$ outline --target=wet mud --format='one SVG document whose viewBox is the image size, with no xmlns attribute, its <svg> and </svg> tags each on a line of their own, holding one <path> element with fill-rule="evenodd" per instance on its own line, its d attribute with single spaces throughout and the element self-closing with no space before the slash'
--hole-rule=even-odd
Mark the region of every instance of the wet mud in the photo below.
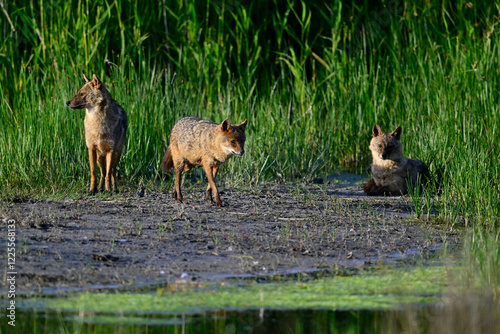
<svg viewBox="0 0 500 334">
<path fill-rule="evenodd" d="M 184 189 L 185 203 L 175 202 L 170 193 L 126 191 L 108 198 L 88 197 L 81 199 L 51 200 L 20 203 L 3 203 L 0 209 L 0 218 L 4 218 L 2 229 L 6 235 L 7 227 L 6 218 L 15 219 L 17 238 L 16 253 L 17 293 L 49 293 L 79 289 L 139 286 L 168 281 L 199 281 L 232 277 L 265 277 L 299 273 L 334 272 L 344 268 L 356 268 L 376 265 L 418 254 L 424 255 L 442 246 L 444 242 L 455 244 L 460 242 L 458 233 L 446 226 L 433 224 L 414 219 L 411 197 L 366 197 L 359 185 L 347 185 L 339 181 L 325 184 L 266 184 L 256 187 L 243 187 L 238 189 L 220 188 L 224 206 L 220 208 L 205 201 L 205 185 Z M 7 252 L 0 252 L 0 261 L 7 265 Z M 0 290 L 7 291 L 6 279 L 2 279 Z"/>
</svg>

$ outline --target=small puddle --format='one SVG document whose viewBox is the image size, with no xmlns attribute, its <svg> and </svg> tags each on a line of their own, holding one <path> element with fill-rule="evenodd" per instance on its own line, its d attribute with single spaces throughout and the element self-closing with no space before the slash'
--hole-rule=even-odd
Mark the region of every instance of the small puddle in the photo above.
<svg viewBox="0 0 500 334">
<path fill-rule="evenodd" d="M 338 185 L 340 187 L 352 186 L 359 185 L 369 180 L 369 175 L 364 175 L 353 173 L 348 170 L 341 170 L 331 174 L 327 177 L 328 181 L 332 184 Z"/>
</svg>

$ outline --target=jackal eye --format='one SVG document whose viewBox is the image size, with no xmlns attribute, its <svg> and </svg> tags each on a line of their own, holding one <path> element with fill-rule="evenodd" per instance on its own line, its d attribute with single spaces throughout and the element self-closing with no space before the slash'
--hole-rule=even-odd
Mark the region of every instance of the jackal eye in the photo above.
<svg viewBox="0 0 500 334">
<path fill-rule="evenodd" d="M 378 147 L 381 148 L 382 148 L 382 144 L 379 144 Z"/>
<path fill-rule="evenodd" d="M 81 94 L 80 92 L 80 96 L 84 96 L 84 95 L 83 91 Z"/>
<path fill-rule="evenodd" d="M 231 144 L 236 145 L 236 140 L 232 139 L 234 140 L 231 140 Z"/>
</svg>

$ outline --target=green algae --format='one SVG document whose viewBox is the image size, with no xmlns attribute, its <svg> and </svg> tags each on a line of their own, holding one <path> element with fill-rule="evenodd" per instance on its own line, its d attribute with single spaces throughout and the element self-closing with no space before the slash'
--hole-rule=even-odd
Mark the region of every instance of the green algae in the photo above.
<svg viewBox="0 0 500 334">
<path fill-rule="evenodd" d="M 428 304 L 436 301 L 447 286 L 447 268 L 440 266 L 431 267 L 389 269 L 353 276 L 342 276 L 322 279 L 305 282 L 293 281 L 274 283 L 249 283 L 243 286 L 234 286 L 219 284 L 210 284 L 190 288 L 187 283 L 183 291 L 170 291 L 169 286 L 156 290 L 156 293 L 82 293 L 65 298 L 46 299 L 41 303 L 36 301 L 31 305 L 37 305 L 54 310 L 77 312 L 89 312 L 123 314 L 135 313 L 148 314 L 168 314 L 193 313 L 219 309 L 236 310 L 261 308 L 274 309 L 323 309 L 342 310 L 365 309 L 393 309 L 409 304 Z"/>
</svg>

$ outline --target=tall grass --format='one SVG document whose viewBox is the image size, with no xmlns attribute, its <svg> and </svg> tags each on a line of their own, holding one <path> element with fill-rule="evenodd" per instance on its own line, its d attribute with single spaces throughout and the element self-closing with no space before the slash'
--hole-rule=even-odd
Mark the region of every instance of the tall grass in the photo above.
<svg viewBox="0 0 500 334">
<path fill-rule="evenodd" d="M 236 123 L 248 118 L 248 149 L 244 159 L 232 159 L 223 177 L 234 182 L 257 183 L 266 179 L 290 180 L 299 177 L 311 177 L 345 167 L 367 172 L 370 161 L 368 146 L 372 126 L 376 121 L 386 131 L 402 125 L 404 153 L 428 162 L 434 178 L 439 179 L 440 196 L 431 200 L 436 216 L 454 223 L 458 219 L 490 227 L 497 225 L 500 207 L 498 70 L 500 66 L 498 41 L 499 3 L 486 1 L 475 2 L 431 1 L 416 3 L 393 1 L 356 1 L 352 3 L 284 0 L 240 2 L 234 1 L 96 1 L 75 0 L 55 2 L 35 1 L 5 1 L 0 24 L 0 180 L 6 197 L 58 194 L 85 189 L 89 176 L 83 128 L 84 111 L 70 111 L 64 104 L 83 83 L 81 71 L 100 76 L 114 97 L 128 112 L 130 125 L 125 154 L 118 168 L 123 180 L 128 185 L 159 180 L 159 163 L 175 120 L 187 115 L 195 115 L 219 122 L 227 118 Z"/>
</svg>

